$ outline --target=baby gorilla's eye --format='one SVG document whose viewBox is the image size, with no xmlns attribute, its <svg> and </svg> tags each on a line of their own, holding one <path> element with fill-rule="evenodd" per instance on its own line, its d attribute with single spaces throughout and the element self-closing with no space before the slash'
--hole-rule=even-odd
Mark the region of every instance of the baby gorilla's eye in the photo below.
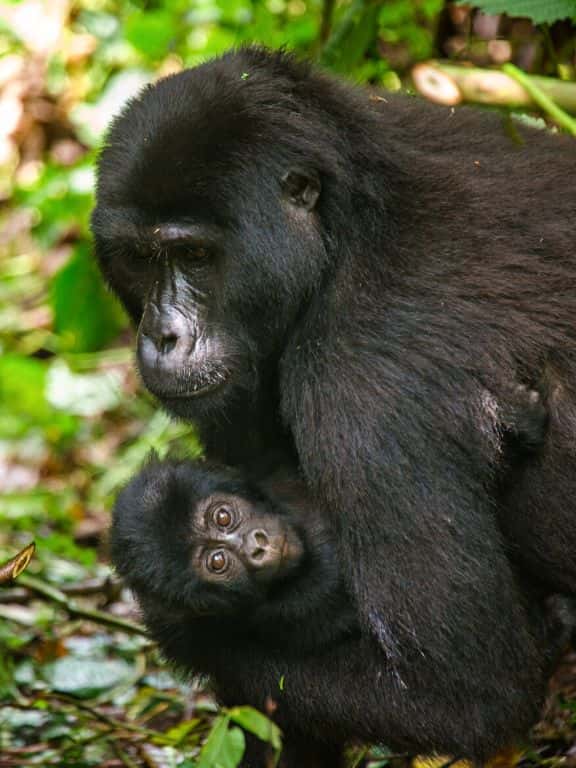
<svg viewBox="0 0 576 768">
<path fill-rule="evenodd" d="M 217 526 L 222 528 L 226 528 L 230 526 L 232 522 L 233 518 L 230 509 L 224 506 L 221 506 L 216 509 L 213 516 L 214 521 Z"/>
<path fill-rule="evenodd" d="M 215 573 L 219 574 L 224 572 L 227 568 L 229 563 L 228 558 L 226 554 L 223 550 L 217 550 L 209 555 L 207 562 L 208 569 Z"/>
</svg>

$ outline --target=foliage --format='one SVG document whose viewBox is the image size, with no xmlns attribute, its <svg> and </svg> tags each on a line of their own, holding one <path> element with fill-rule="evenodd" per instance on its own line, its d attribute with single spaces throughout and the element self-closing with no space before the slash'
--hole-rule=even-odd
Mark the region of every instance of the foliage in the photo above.
<svg viewBox="0 0 576 768">
<path fill-rule="evenodd" d="M 489 14 L 496 14 L 505 13 L 511 16 L 527 17 L 537 24 L 546 23 L 550 24 L 561 19 L 576 19 L 576 0 L 548 0 L 544 2 L 540 0 L 475 0 L 474 5 Z"/>
</svg>

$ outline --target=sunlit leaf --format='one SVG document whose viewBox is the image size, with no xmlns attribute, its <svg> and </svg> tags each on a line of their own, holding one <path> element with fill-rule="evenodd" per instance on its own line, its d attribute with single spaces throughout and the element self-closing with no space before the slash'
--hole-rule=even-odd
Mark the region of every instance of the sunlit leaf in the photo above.
<svg viewBox="0 0 576 768">
<path fill-rule="evenodd" d="M 361 59 L 369 45 L 376 37 L 378 18 L 380 11 L 380 4 L 374 0 L 352 0 L 335 26 L 330 37 L 327 42 L 321 56 L 321 60 L 325 65 L 338 72 L 350 72 Z"/>
<path fill-rule="evenodd" d="M 243 732 L 238 728 L 229 728 L 230 717 L 224 714 L 217 717 L 213 727 L 202 749 L 198 763 L 196 768 L 237 768 L 242 758 L 245 748 L 245 740 Z"/>
<path fill-rule="evenodd" d="M 26 434 L 33 426 L 43 430 L 50 439 L 55 441 L 64 436 L 73 434 L 77 427 L 77 420 L 71 415 L 56 411 L 48 402 L 45 396 L 47 373 L 47 365 L 39 360 L 8 353 L 0 358 L 0 437 L 15 437 Z"/>
<path fill-rule="evenodd" d="M 178 20 L 176 16 L 165 11 L 158 10 L 132 14 L 127 20 L 124 29 L 125 37 L 136 49 L 153 59 L 157 59 L 166 55 L 176 38 L 178 30 Z"/>
<path fill-rule="evenodd" d="M 246 730 L 255 735 L 260 739 L 269 743 L 276 749 L 281 748 L 281 732 L 277 725 L 259 711 L 248 706 L 234 708 L 229 710 L 230 719 L 240 725 Z"/>
<path fill-rule="evenodd" d="M 60 336 L 62 348 L 72 351 L 93 351 L 101 348 L 116 336 L 125 323 L 123 315 L 117 302 L 107 290 L 86 244 L 80 244 L 76 248 L 71 259 L 58 273 L 53 280 L 51 294 L 51 302 L 54 314 L 54 329 Z"/>
<path fill-rule="evenodd" d="M 576 19 L 576 0 L 548 0 L 544 2 L 540 0 L 477 0 L 472 4 L 488 14 L 496 14 L 505 13 L 510 16 L 517 17 L 527 17 L 537 24 L 544 23 L 550 24 L 556 21 L 568 18 Z M 460 0 L 460 4 L 470 4 L 465 0 Z"/>
<path fill-rule="evenodd" d="M 122 660 L 112 660 L 78 658 L 67 656 L 44 666 L 42 670 L 42 676 L 54 690 L 64 693 L 72 694 L 82 698 L 89 698 L 127 682 L 132 674 L 132 667 Z"/>
<path fill-rule="evenodd" d="M 73 373 L 63 361 L 59 360 L 49 367 L 46 388 L 46 395 L 49 402 L 55 407 L 80 416 L 93 416 L 114 408 L 119 405 L 122 398 L 122 392 L 120 386 L 120 378 L 117 373 L 113 372 L 79 374 Z"/>
</svg>

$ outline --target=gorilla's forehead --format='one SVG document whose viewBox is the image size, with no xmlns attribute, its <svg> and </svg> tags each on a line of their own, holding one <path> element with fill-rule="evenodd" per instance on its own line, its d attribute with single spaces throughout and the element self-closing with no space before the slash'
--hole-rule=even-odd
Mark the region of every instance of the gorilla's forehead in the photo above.
<svg viewBox="0 0 576 768">
<path fill-rule="evenodd" d="M 224 205 L 233 180 L 245 179 L 256 163 L 277 162 L 282 154 L 281 143 L 288 121 L 298 113 L 298 106 L 285 77 L 279 78 L 268 70 L 262 73 L 239 54 L 164 79 L 146 89 L 134 100 L 114 123 L 101 157 L 99 194 L 102 201 L 109 199 L 115 205 L 158 208 L 159 203 L 175 210 L 181 205 L 189 210 L 191 202 L 212 209 Z"/>
</svg>

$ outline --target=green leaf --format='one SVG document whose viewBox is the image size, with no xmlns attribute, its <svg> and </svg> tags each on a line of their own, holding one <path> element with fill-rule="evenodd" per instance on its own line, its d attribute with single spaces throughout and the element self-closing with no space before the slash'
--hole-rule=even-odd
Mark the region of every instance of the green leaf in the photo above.
<svg viewBox="0 0 576 768">
<path fill-rule="evenodd" d="M 51 286 L 51 303 L 54 315 L 54 329 L 60 336 L 63 349 L 68 351 L 85 352 L 98 350 L 115 337 L 125 323 L 119 304 L 107 290 L 86 244 L 80 242 L 69 261 L 56 275 Z"/>
<path fill-rule="evenodd" d="M 476 0 L 473 5 L 488 14 L 496 14 L 505 13 L 510 16 L 517 17 L 526 17 L 530 19 L 536 24 L 549 23 L 568 18 L 576 19 L 576 0 Z M 459 0 L 458 4 L 470 4 L 465 0 Z"/>
<path fill-rule="evenodd" d="M 22 414 L 27 414 L 31 422 L 43 421 L 50 417 L 51 411 L 44 397 L 47 368 L 41 361 L 16 355 L 4 355 L 0 360 L 0 402 L 3 410 L 4 404 L 10 404 L 10 410 L 15 409 Z"/>
<path fill-rule="evenodd" d="M 80 416 L 94 416 L 117 407 L 121 403 L 122 395 L 120 379 L 117 373 L 109 371 L 104 373 L 73 373 L 63 360 L 58 359 L 49 368 L 46 386 L 46 397 L 50 404 L 56 408 Z"/>
<path fill-rule="evenodd" d="M 128 664 L 120 660 L 91 659 L 68 656 L 44 666 L 42 670 L 42 676 L 54 690 L 75 695 L 81 698 L 90 698 L 127 682 L 134 672 Z"/>
<path fill-rule="evenodd" d="M 190 720 L 186 720 L 167 730 L 164 734 L 166 738 L 178 744 L 183 743 L 191 733 L 198 729 L 202 722 L 199 718 L 194 718 Z M 174 681 L 170 679 L 171 685 L 174 686 Z M 147 675 L 147 683 L 149 677 Z"/>
<path fill-rule="evenodd" d="M 0 437 L 16 437 L 27 432 L 33 427 L 43 428 L 49 438 L 56 441 L 62 437 L 73 434 L 77 427 L 77 421 L 74 417 L 58 412 L 46 400 L 47 365 L 41 361 L 13 354 L 7 354 L 0 357 Z"/>
<path fill-rule="evenodd" d="M 261 740 L 269 743 L 278 751 L 281 747 L 281 732 L 277 725 L 259 711 L 249 706 L 243 706 L 230 709 L 229 712 L 230 719 L 252 734 L 256 736 Z"/>
<path fill-rule="evenodd" d="M 340 21 L 336 25 L 322 52 L 320 59 L 323 64 L 338 72 L 349 73 L 361 60 L 368 47 L 376 38 L 378 19 L 381 5 L 373 0 L 352 0 Z"/>
<path fill-rule="evenodd" d="M 144 13 L 134 13 L 127 19 L 125 27 L 125 38 L 139 51 L 152 59 L 158 59 L 164 57 L 176 40 L 178 30 L 177 17 L 165 11 L 148 11 Z"/>
<path fill-rule="evenodd" d="M 213 727 L 201 751 L 197 768 L 237 768 L 243 756 L 245 749 L 245 740 L 243 732 L 238 728 L 229 728 L 230 715 L 222 714 L 215 719 Z"/>
<path fill-rule="evenodd" d="M 93 159 L 85 157 L 72 168 L 58 166 L 52 163 L 44 165 L 38 177 L 31 181 L 20 181 L 14 192 L 14 203 L 33 210 L 34 220 L 34 236 L 43 248 L 48 248 L 72 232 L 87 236 L 89 215 L 93 204 L 93 192 L 94 182 Z"/>
</svg>

